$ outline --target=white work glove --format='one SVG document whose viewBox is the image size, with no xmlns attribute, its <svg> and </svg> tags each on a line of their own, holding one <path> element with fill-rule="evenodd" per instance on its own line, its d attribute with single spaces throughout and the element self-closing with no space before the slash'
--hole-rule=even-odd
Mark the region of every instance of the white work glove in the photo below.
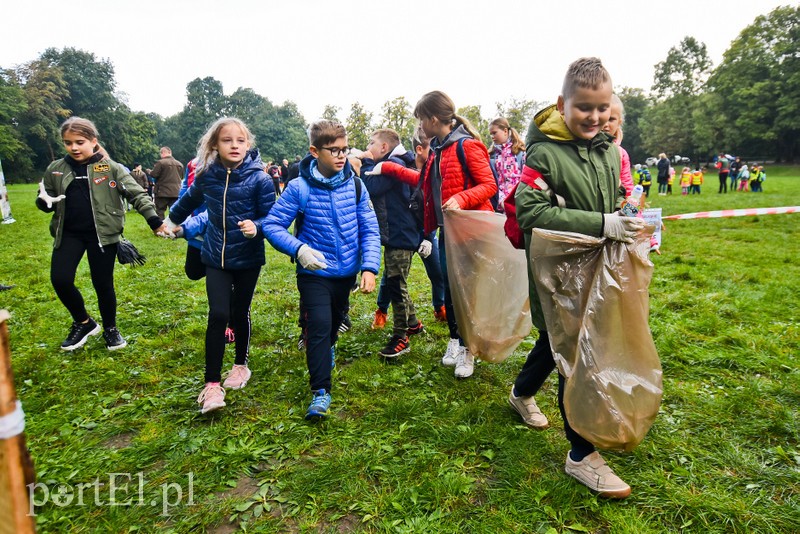
<svg viewBox="0 0 800 534">
<path fill-rule="evenodd" d="M 373 169 L 364 173 L 366 175 L 378 175 L 382 174 L 382 163 L 384 162 L 379 162 L 379 163 L 375 165 Z"/>
<path fill-rule="evenodd" d="M 645 225 L 644 220 L 634 217 L 625 217 L 615 213 L 603 215 L 604 219 L 603 236 L 610 239 L 627 243 L 633 243 L 634 238 L 639 231 L 643 229 Z"/>
<path fill-rule="evenodd" d="M 327 268 L 327 265 L 324 260 L 324 255 L 320 252 L 313 249 L 304 243 L 297 252 L 297 260 L 304 269 L 314 271 Z"/>
<path fill-rule="evenodd" d="M 39 193 L 38 198 L 42 199 L 46 204 L 48 209 L 52 208 L 52 205 L 58 203 L 66 197 L 63 194 L 56 197 L 52 197 L 46 192 L 45 187 L 43 182 L 39 182 Z"/>
<path fill-rule="evenodd" d="M 431 254 L 432 250 L 432 245 L 431 241 L 427 240 L 423 240 L 420 245 L 417 251 L 421 258 L 425 259 Z"/>
<path fill-rule="evenodd" d="M 164 220 L 165 230 L 164 232 L 160 232 L 156 235 L 167 238 L 172 239 L 176 239 L 176 237 L 179 237 L 179 232 L 182 236 L 183 230 L 180 226 L 175 224 L 172 220 L 168 218 Z"/>
</svg>

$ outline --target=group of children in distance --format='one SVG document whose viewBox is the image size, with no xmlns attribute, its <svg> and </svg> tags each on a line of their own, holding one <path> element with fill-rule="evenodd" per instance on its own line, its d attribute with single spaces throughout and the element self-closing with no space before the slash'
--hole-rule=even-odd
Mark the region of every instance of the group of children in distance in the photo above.
<svg viewBox="0 0 800 534">
<path fill-rule="evenodd" d="M 456 376 L 467 377 L 473 373 L 473 358 L 459 334 L 447 278 L 443 211 L 466 209 L 492 211 L 498 188 L 505 195 L 516 185 L 517 222 L 525 234 L 525 250 L 530 255 L 532 228 L 569 231 L 631 243 L 644 224 L 641 219 L 616 213 L 626 194 L 630 163 L 621 147 L 622 103 L 613 98 L 611 78 L 598 58 L 582 58 L 569 65 L 557 103 L 539 112 L 529 128 L 524 166 L 520 140 L 506 122 L 493 123 L 495 147 L 492 159 L 469 122 L 456 114 L 454 102 L 439 90 L 424 95 L 413 112 L 420 124 L 413 165 L 398 149 L 384 146 L 385 132 L 375 132 L 363 163 L 364 188 L 350 163 L 347 133 L 342 125 L 322 119 L 309 128 L 309 154 L 300 163 L 300 180 L 291 180 L 277 201 L 271 179 L 265 174 L 248 127 L 238 119 L 224 118 L 214 123 L 199 142 L 194 182 L 172 207 L 167 220 L 161 221 L 145 191 L 98 147 L 97 132 L 89 121 L 73 117 L 62 126 L 62 136 L 68 156 L 49 165 L 38 205 L 47 211 L 56 211 L 50 228 L 55 238 L 51 269 L 54 289 L 73 317 L 73 327 L 61 348 L 73 351 L 100 328 L 89 316 L 74 282 L 76 266 L 86 251 L 110 350 L 120 347 L 114 320 L 113 262 L 123 225 L 122 197 L 131 202 L 156 233 L 175 238 L 192 212 L 205 203 L 208 218 L 201 250 L 208 296 L 205 384 L 198 399 L 204 413 L 224 406 L 225 389 L 242 389 L 251 377 L 248 361 L 250 334 L 249 308 L 260 269 L 265 262 L 264 240 L 297 261 L 297 283 L 305 325 L 305 345 L 312 397 L 305 416 L 312 420 L 328 415 L 331 399 L 331 371 L 340 324 L 349 307 L 349 294 L 360 272 L 360 291 L 373 292 L 380 265 L 381 233 L 387 231 L 384 247 L 386 282 L 395 317 L 392 341 L 383 353 L 391 357 L 403 352 L 409 330 L 422 327 L 403 288 L 412 253 L 428 254 L 433 244 L 426 238 L 438 230 L 438 250 L 444 283 L 444 303 L 450 338 L 441 363 L 454 366 Z M 529 291 L 533 322 L 540 334 L 511 389 L 508 401 L 530 427 L 544 429 L 550 425 L 533 398 L 556 366 L 536 288 L 537 281 L 529 270 Z M 558 402 L 570 447 L 564 471 L 603 497 L 625 498 L 631 488 L 614 473 L 590 443 L 571 429 L 563 404 L 565 378 L 559 374 Z M 408 218 L 402 220 L 390 210 L 421 187 L 421 229 L 415 234 Z M 224 383 L 220 383 L 226 328 L 230 323 L 236 332 L 234 364 Z M 540 173 L 552 192 L 517 180 L 526 172 Z M 387 204 L 386 224 L 380 226 L 370 195 Z M 553 193 L 565 199 L 565 208 L 554 204 Z M 419 136 L 430 139 L 428 154 Z M 287 230 L 294 221 L 296 234 Z"/>
</svg>

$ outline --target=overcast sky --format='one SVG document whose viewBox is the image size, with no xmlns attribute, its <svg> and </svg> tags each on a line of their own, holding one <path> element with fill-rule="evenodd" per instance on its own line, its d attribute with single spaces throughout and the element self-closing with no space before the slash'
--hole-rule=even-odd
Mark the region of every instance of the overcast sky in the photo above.
<svg viewBox="0 0 800 534">
<path fill-rule="evenodd" d="M 496 102 L 514 98 L 555 101 L 568 63 L 581 56 L 600 56 L 617 86 L 651 88 L 654 66 L 688 34 L 705 43 L 715 66 L 733 39 L 759 15 L 796 2 L 769 0 L 608 0 L 487 0 L 325 1 L 317 0 L 251 1 L 169 0 L 107 1 L 94 3 L 34 0 L 4 3 L 0 20 L 0 67 L 7 68 L 35 59 L 48 47 L 76 47 L 113 62 L 118 92 L 125 94 L 131 109 L 169 116 L 180 111 L 186 103 L 186 84 L 194 78 L 211 76 L 222 82 L 226 95 L 247 86 L 277 104 L 292 99 L 308 121 L 319 117 L 327 103 L 341 107 L 340 118 L 345 118 L 355 100 L 377 115 L 383 102 L 404 95 L 412 105 L 427 91 L 440 88 L 453 98 L 457 106 L 480 105 L 484 116 L 494 116 Z"/>
</svg>

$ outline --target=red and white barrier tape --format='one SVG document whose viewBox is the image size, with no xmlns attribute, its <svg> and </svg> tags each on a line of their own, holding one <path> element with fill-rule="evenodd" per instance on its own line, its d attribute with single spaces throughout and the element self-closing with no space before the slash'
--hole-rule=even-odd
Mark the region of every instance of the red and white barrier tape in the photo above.
<svg viewBox="0 0 800 534">
<path fill-rule="evenodd" d="M 734 209 L 711 211 L 682 214 L 661 217 L 664 220 L 694 219 L 707 218 L 714 218 L 763 215 L 774 214 L 800 213 L 800 206 L 793 206 L 789 207 L 760 208 L 738 209 Z"/>
</svg>

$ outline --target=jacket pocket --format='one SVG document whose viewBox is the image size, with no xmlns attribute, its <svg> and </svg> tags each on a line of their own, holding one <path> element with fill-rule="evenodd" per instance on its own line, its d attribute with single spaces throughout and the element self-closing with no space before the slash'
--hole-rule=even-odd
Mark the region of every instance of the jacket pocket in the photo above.
<svg viewBox="0 0 800 534">
<path fill-rule="evenodd" d="M 95 221 L 99 236 L 112 236 L 121 234 L 123 230 L 125 213 L 121 208 L 107 205 L 96 208 L 96 217 Z"/>
</svg>

